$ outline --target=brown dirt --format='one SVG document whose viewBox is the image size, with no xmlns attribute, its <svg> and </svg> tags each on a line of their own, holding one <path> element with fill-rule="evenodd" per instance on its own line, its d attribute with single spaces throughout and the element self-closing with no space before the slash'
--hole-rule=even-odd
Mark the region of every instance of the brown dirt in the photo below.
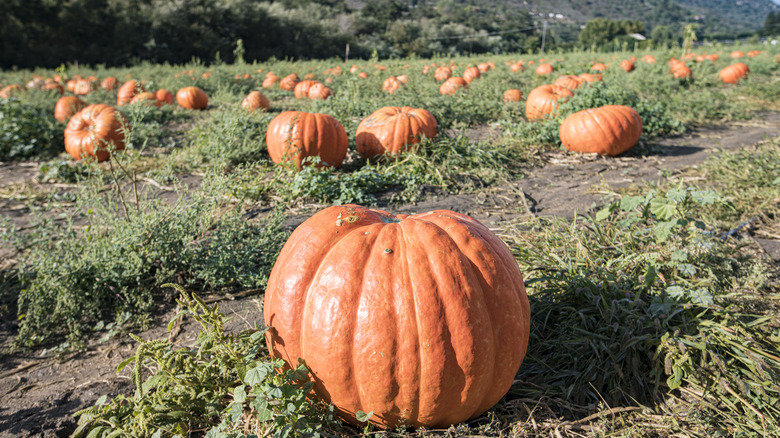
<svg viewBox="0 0 780 438">
<path fill-rule="evenodd" d="M 561 151 L 547 154 L 545 167 L 527 170 L 526 178 L 475 193 L 448 194 L 432 189 L 424 201 L 413 204 L 391 207 L 395 213 L 409 213 L 440 209 L 448 209 L 471 215 L 497 231 L 529 215 L 551 215 L 571 217 L 578 211 L 583 212 L 602 200 L 599 188 L 617 189 L 645 181 L 660 181 L 678 170 L 699 164 L 715 149 L 734 149 L 780 135 L 780 113 L 768 112 L 756 115 L 751 121 L 698 128 L 684 135 L 654 139 L 636 147 L 628 154 L 615 158 L 575 155 Z M 136 345 L 127 336 L 121 335 L 105 342 L 91 341 L 86 349 L 60 358 L 44 351 L 0 356 L 0 438 L 38 436 L 49 437 L 68 436 L 76 426 L 73 412 L 91 405 L 103 394 L 127 393 L 133 389 L 126 370 L 118 376 L 115 370 L 120 361 L 134 353 Z M 234 315 L 233 327 L 246 326 L 261 320 L 260 296 L 220 302 L 223 312 Z M 0 192 L 35 178 L 37 166 L 30 164 L 0 164 Z M 8 216 L 18 223 L 29 222 L 29 212 L 20 207 L 20 202 L 0 200 L 0 214 Z M 173 312 L 157 316 L 154 327 L 140 335 L 147 339 L 167 336 L 165 328 Z M 780 240 L 763 237 L 755 240 L 774 260 L 780 260 Z M 174 341 L 179 344 L 191 346 L 197 331 L 190 321 Z M 8 345 L 17 325 L 12 321 L 0 325 L 0 346 Z M 480 128 L 467 133 L 472 140 L 488 138 L 492 135 L 489 128 Z M 286 222 L 292 228 L 309 216 L 302 212 Z M 0 253 L 0 269 L 7 254 Z"/>
</svg>

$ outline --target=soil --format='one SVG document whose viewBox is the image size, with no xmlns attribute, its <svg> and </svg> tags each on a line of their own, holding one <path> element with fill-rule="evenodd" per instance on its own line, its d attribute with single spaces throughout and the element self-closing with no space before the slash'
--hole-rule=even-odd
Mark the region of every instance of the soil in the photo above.
<svg viewBox="0 0 780 438">
<path fill-rule="evenodd" d="M 573 217 L 578 212 L 583 213 L 601 201 L 606 188 L 614 190 L 644 181 L 659 181 L 674 175 L 676 171 L 698 165 L 715 149 L 733 149 L 757 143 L 765 139 L 780 136 L 780 113 L 764 111 L 749 121 L 697 128 L 683 135 L 659 138 L 642 143 L 623 156 L 613 158 L 555 152 L 544 155 L 545 166 L 527 170 L 524 178 L 499 187 L 488 188 L 477 193 L 447 194 L 433 188 L 427 191 L 425 200 L 414 204 L 386 207 L 397 213 L 409 213 L 440 209 L 448 209 L 471 215 L 498 232 L 530 215 Z M 60 358 L 46 350 L 0 356 L 0 437 L 61 437 L 69 435 L 77 425 L 72 413 L 92 405 L 102 394 L 112 396 L 133 391 L 128 369 L 116 374 L 117 365 L 135 352 L 135 343 L 125 335 L 103 342 L 93 341 L 83 350 Z M 248 327 L 261 320 L 262 296 L 256 295 L 242 298 L 214 297 L 224 314 L 233 315 L 232 328 Z M 21 184 L 33 181 L 38 173 L 34 163 L 0 163 L 0 193 L 8 193 Z M 0 201 L 0 213 L 20 225 L 29 223 L 30 213 L 17 201 Z M 156 317 L 153 328 L 141 334 L 141 338 L 152 339 L 169 336 L 165 328 L 176 310 L 172 309 Z M 753 239 L 775 261 L 780 262 L 780 235 Z M 186 320 L 173 342 L 183 345 L 192 345 L 199 327 Z M 7 346 L 15 332 L 15 321 L 4 321 L 0 327 L 0 347 Z M 490 138 L 494 133 L 487 127 L 470 130 L 467 134 L 471 140 Z M 304 210 L 289 219 L 286 225 L 292 228 L 307 218 L 309 212 Z M 12 255 L 0 249 L 0 271 Z M 187 180 L 195 186 L 199 180 L 191 175 Z"/>
</svg>

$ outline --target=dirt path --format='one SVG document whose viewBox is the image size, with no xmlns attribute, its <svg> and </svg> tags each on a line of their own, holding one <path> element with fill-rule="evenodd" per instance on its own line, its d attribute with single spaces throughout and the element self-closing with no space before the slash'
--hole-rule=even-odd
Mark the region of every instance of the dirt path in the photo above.
<svg viewBox="0 0 780 438">
<path fill-rule="evenodd" d="M 696 129 L 686 135 L 656 139 L 636 147 L 630 154 L 617 158 L 575 156 L 562 152 L 550 154 L 544 167 L 527 171 L 526 178 L 502 187 L 495 187 L 476 193 L 453 195 L 432 193 L 425 201 L 393 208 L 396 213 L 420 212 L 435 209 L 449 209 L 471 215 L 497 230 L 529 214 L 571 217 L 576 210 L 583 211 L 602 199 L 592 188 L 604 184 L 613 189 L 644 181 L 657 181 L 676 170 L 695 165 L 706 158 L 714 148 L 734 149 L 780 135 L 780 113 L 762 113 L 749 122 L 733 123 L 720 127 L 707 127 Z M 0 365 L 0 437 L 67 437 L 76 426 L 71 413 L 93 404 L 101 394 L 114 395 L 132 390 L 127 370 L 118 376 L 115 370 L 120 361 L 134 353 L 135 346 L 126 336 L 104 342 L 91 342 L 86 350 L 60 359 L 38 352 L 26 355 L 3 356 Z M 248 325 L 260 320 L 259 297 L 220 302 L 222 311 L 235 316 L 232 322 L 236 328 Z M 0 189 L 35 176 L 36 170 L 29 167 L 0 164 Z M 165 326 L 174 313 L 170 312 L 157 318 L 155 328 L 144 333 L 142 337 L 149 339 L 166 336 Z M 191 323 L 186 325 L 174 341 L 183 345 L 191 345 L 197 330 Z M 5 322 L 0 329 L 0 345 L 6 345 L 14 330 L 14 322 Z M 773 258 L 780 261 L 780 244 L 776 241 L 766 241 L 766 247 Z M 0 206 L 0 214 L 23 215 L 21 211 L 8 205 Z M 292 227 L 308 216 L 300 215 L 287 222 Z"/>
</svg>

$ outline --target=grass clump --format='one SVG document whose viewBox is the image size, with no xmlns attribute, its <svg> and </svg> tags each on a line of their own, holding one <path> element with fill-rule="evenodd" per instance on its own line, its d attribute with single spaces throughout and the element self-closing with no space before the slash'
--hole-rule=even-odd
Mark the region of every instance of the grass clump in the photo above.
<svg viewBox="0 0 780 438">
<path fill-rule="evenodd" d="M 194 348 L 178 347 L 166 339 L 146 341 L 134 336 L 139 345 L 136 354 L 120 363 L 118 371 L 133 363 L 132 381 L 137 387 L 133 396 L 120 395 L 107 403 L 104 395 L 93 407 L 77 412 L 79 426 L 72 436 L 94 438 L 119 436 L 145 438 L 156 437 L 190 436 L 194 433 L 206 431 L 205 436 L 211 438 L 236 438 L 264 436 L 285 437 L 319 436 L 324 424 L 332 421 L 333 413 L 319 403 L 310 399 L 313 384 L 307 378 L 308 371 L 304 364 L 278 373 L 284 366 L 282 360 L 270 360 L 264 347 L 264 329 L 255 327 L 236 333 L 225 332 L 226 321 L 217 306 L 209 307 L 196 295 L 174 285 L 181 294 L 179 305 L 184 309 L 169 323 L 169 330 L 180 318 L 191 317 L 202 326 Z"/>
<path fill-rule="evenodd" d="M 56 121 L 48 108 L 23 102 L 15 98 L 0 98 L 0 161 L 22 160 L 40 157 L 52 157 L 63 150 L 64 139 L 63 135 L 64 127 Z"/>
</svg>

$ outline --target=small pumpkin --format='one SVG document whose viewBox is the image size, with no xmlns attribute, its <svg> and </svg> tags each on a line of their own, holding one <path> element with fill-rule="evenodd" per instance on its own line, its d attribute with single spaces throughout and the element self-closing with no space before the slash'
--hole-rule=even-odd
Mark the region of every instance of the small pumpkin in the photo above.
<svg viewBox="0 0 780 438">
<path fill-rule="evenodd" d="M 130 103 L 133 97 L 137 94 L 145 91 L 145 88 L 142 83 L 134 80 L 130 80 L 126 82 L 119 88 L 117 96 L 117 105 L 120 106 Z"/>
<path fill-rule="evenodd" d="M 746 54 L 742 51 L 736 50 L 738 51 L 735 51 L 731 52 L 729 56 L 732 58 L 738 59 L 739 58 L 743 58 L 745 55 Z"/>
<path fill-rule="evenodd" d="M 96 158 L 99 163 L 108 160 L 112 152 L 125 149 L 126 133 L 130 128 L 124 115 L 115 108 L 104 104 L 94 104 L 86 107 L 71 117 L 64 132 L 65 146 L 66 151 L 76 160 L 81 160 L 84 156 Z"/>
<path fill-rule="evenodd" d="M 567 88 L 573 91 L 575 90 L 585 82 L 586 82 L 586 79 L 575 75 L 564 75 L 557 78 L 554 84 Z"/>
<path fill-rule="evenodd" d="M 119 85 L 118 84 L 118 80 L 114 77 L 107 77 L 101 82 L 100 87 L 103 89 L 108 91 L 112 91 L 117 89 Z"/>
<path fill-rule="evenodd" d="M 321 83 L 317 83 L 312 85 L 308 93 L 308 98 L 316 100 L 324 100 L 330 98 L 333 94 L 333 90 L 325 85 Z"/>
<path fill-rule="evenodd" d="M 280 78 L 274 74 L 269 72 L 264 80 L 262 84 L 262 87 L 267 89 L 272 87 L 280 81 Z"/>
<path fill-rule="evenodd" d="M 479 69 L 476 67 L 470 67 L 466 69 L 465 69 L 463 73 L 462 78 L 468 83 L 470 83 L 481 76 Z"/>
<path fill-rule="evenodd" d="M 623 70 L 627 72 L 632 72 L 635 68 L 635 63 L 629 60 L 625 60 L 621 61 L 620 66 Z"/>
<path fill-rule="evenodd" d="M 542 119 L 548 116 L 553 116 L 559 105 L 562 100 L 564 101 L 573 95 L 573 92 L 567 88 L 553 84 L 547 84 L 534 88 L 528 95 L 526 101 L 526 116 L 529 121 L 533 121 Z"/>
<path fill-rule="evenodd" d="M 314 85 L 320 82 L 312 80 L 304 80 L 297 83 L 293 89 L 295 97 L 298 99 L 304 99 L 308 98 L 309 89 Z"/>
<path fill-rule="evenodd" d="M 601 73 L 584 73 L 577 76 L 582 79 L 586 82 L 592 83 L 595 82 L 599 82 L 603 80 L 603 77 Z"/>
<path fill-rule="evenodd" d="M 444 82 L 440 87 L 439 92 L 443 95 L 452 95 L 461 88 L 469 86 L 468 84 L 463 78 L 459 77 L 451 77 Z"/>
<path fill-rule="evenodd" d="M 129 104 L 139 104 L 153 105 L 159 107 L 160 105 L 154 93 L 150 92 L 143 92 L 135 95 Z"/>
<path fill-rule="evenodd" d="M 723 83 L 734 84 L 738 83 L 741 79 L 747 77 L 749 70 L 748 66 L 745 64 L 740 62 L 726 67 L 719 71 L 719 76 Z"/>
<path fill-rule="evenodd" d="M 8 98 L 26 91 L 25 88 L 18 84 L 12 84 L 5 87 L 0 90 L 0 98 Z"/>
<path fill-rule="evenodd" d="M 525 69 L 525 68 L 521 62 L 517 62 L 510 65 L 510 71 L 513 73 L 515 73 L 526 70 Z"/>
<path fill-rule="evenodd" d="M 401 83 L 394 77 L 389 77 L 383 81 L 382 90 L 388 92 L 386 93 L 392 94 L 397 91 L 401 88 Z"/>
<path fill-rule="evenodd" d="M 48 82 L 43 85 L 42 89 L 48 91 L 55 91 L 59 93 L 61 96 L 64 92 L 64 87 L 58 83 L 54 82 Z"/>
<path fill-rule="evenodd" d="M 564 147 L 571 151 L 613 156 L 619 155 L 634 146 L 642 134 L 642 122 L 638 113 L 632 108 L 621 105 L 607 105 L 597 108 L 587 109 L 570 115 L 564 120 L 559 129 L 559 136 Z"/>
<path fill-rule="evenodd" d="M 542 63 L 537 66 L 537 67 L 535 71 L 537 75 L 543 76 L 551 73 L 554 71 L 554 67 L 551 64 L 547 63 Z"/>
<path fill-rule="evenodd" d="M 408 107 L 400 107 L 386 106 L 374 112 L 360 123 L 357 129 L 355 137 L 356 149 L 364 157 L 371 158 L 387 153 L 392 154 L 404 152 L 413 148 L 418 143 L 423 135 L 428 138 L 436 137 L 437 130 L 437 122 L 434 116 L 427 110 Z"/>
<path fill-rule="evenodd" d="M 268 111 L 270 108 L 270 102 L 267 97 L 258 91 L 251 91 L 244 99 L 241 104 L 243 108 L 249 111 L 255 111 L 259 110 Z"/>
<path fill-rule="evenodd" d="M 606 70 L 607 68 L 607 66 L 603 63 L 596 63 L 591 66 L 591 71 L 595 71 L 602 72 Z"/>
<path fill-rule="evenodd" d="M 522 92 L 518 89 L 509 89 L 504 92 L 503 97 L 503 101 L 506 102 L 520 102 L 522 99 Z"/>
<path fill-rule="evenodd" d="M 173 94 L 169 90 L 165 89 L 158 89 L 155 93 L 155 97 L 158 102 L 158 107 L 160 107 L 164 104 L 171 105 L 175 103 L 175 98 Z"/>
<path fill-rule="evenodd" d="M 190 86 L 179 89 L 176 94 L 176 101 L 180 107 L 188 109 L 198 109 L 196 110 L 205 109 L 208 105 L 209 99 L 207 94 L 200 88 L 194 86 Z"/>
<path fill-rule="evenodd" d="M 77 113 L 88 104 L 76 96 L 64 96 L 59 99 L 55 105 L 54 114 L 55 119 L 62 123 L 67 122 L 73 115 Z"/>
<path fill-rule="evenodd" d="M 640 59 L 644 62 L 649 64 L 653 64 L 656 63 L 656 59 L 654 56 L 647 54 Z"/>
<path fill-rule="evenodd" d="M 280 87 L 284 90 L 289 91 L 293 91 L 300 80 L 297 74 L 293 73 L 286 76 L 280 81 Z"/>
<path fill-rule="evenodd" d="M 273 358 L 280 358 L 294 368 L 302 358 L 310 370 L 316 394 L 327 403 L 332 403 L 339 416 L 356 425 L 356 411 L 373 412 L 370 422 L 382 427 L 425 427 L 443 428 L 479 416 L 499 401 L 510 388 L 527 350 L 530 328 L 530 308 L 521 273 L 508 247 L 484 225 L 465 215 L 443 209 L 415 215 L 396 215 L 355 205 L 342 205 L 324 209 L 301 224 L 287 240 L 269 276 L 263 310 L 268 350 Z"/>
<path fill-rule="evenodd" d="M 434 77 L 437 82 L 442 82 L 447 80 L 452 77 L 452 71 L 449 67 L 443 66 L 439 66 L 434 72 Z"/>
<path fill-rule="evenodd" d="M 348 145 L 348 137 L 342 125 L 334 118 L 326 114 L 310 113 L 298 111 L 285 111 L 276 116 L 268 125 L 266 136 L 266 142 L 269 155 L 276 164 L 293 161 L 298 169 L 302 169 L 303 161 L 309 157 L 318 156 L 321 160 L 320 166 L 327 166 L 338 167 L 346 156 Z"/>
</svg>

